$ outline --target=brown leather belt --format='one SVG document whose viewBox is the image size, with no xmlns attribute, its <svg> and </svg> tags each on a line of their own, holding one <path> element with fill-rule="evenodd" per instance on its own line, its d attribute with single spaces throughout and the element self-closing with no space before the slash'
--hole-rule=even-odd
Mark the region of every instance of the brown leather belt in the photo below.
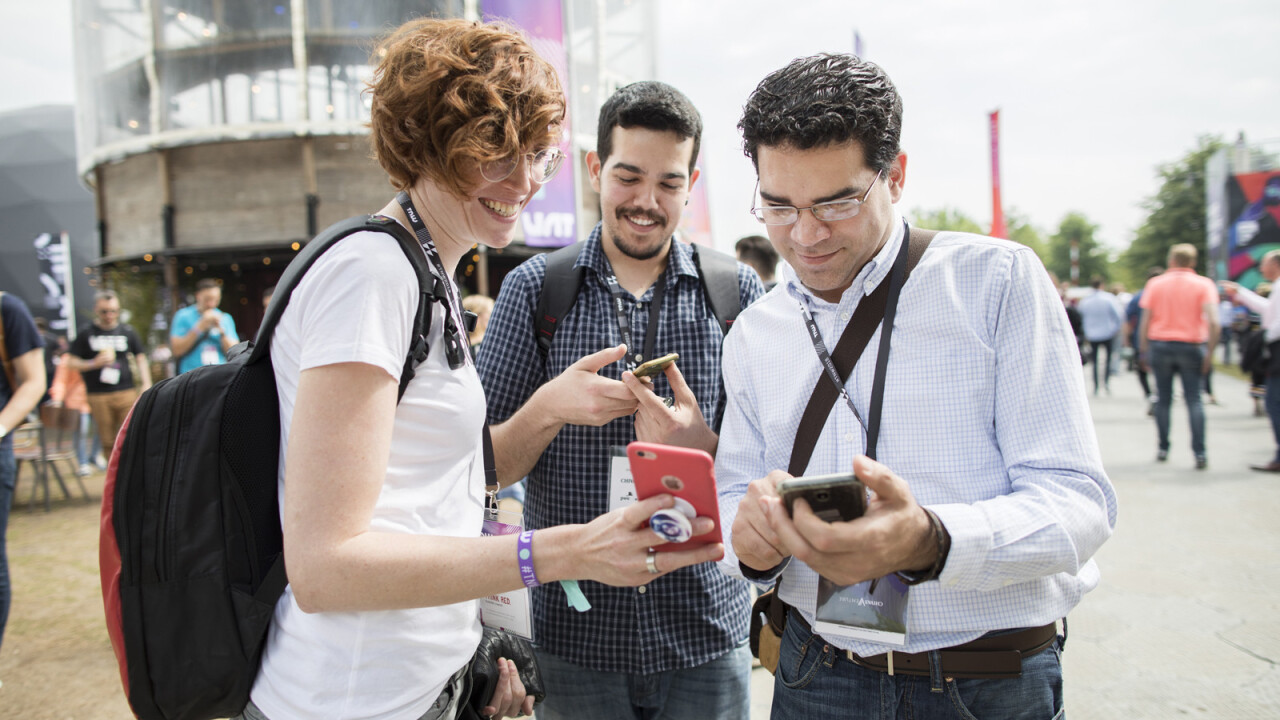
<svg viewBox="0 0 1280 720">
<path fill-rule="evenodd" d="M 1051 646 L 1057 636 L 1056 622 L 1041 627 L 1029 628 L 995 636 L 982 637 L 967 643 L 939 650 L 942 676 L 949 678 L 964 678 L 995 679 L 1020 677 L 1023 658 L 1034 656 Z M 929 652 L 913 653 L 890 652 L 868 657 L 861 656 L 851 651 L 834 648 L 846 659 L 861 667 L 893 675 L 930 676 Z M 788 621 L 798 621 L 805 630 L 812 633 L 810 625 L 798 611 L 788 613 Z"/>
</svg>

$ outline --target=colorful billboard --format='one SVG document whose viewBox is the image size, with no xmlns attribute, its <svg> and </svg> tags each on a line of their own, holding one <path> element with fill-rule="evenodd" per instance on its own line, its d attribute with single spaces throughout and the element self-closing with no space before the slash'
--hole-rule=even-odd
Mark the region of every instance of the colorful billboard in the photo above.
<svg viewBox="0 0 1280 720">
<path fill-rule="evenodd" d="M 576 165 L 573 151 L 567 142 L 570 137 L 570 117 L 566 113 L 562 146 L 568 157 L 554 178 L 543 187 L 528 204 L 521 217 L 525 243 L 530 246 L 556 247 L 576 242 L 576 226 L 574 176 Z M 481 0 L 481 10 L 485 21 L 504 19 L 524 30 L 539 55 L 554 66 L 564 87 L 569 88 L 561 0 Z"/>
<path fill-rule="evenodd" d="M 1280 170 L 1230 175 L 1225 184 L 1225 198 L 1227 226 L 1226 236 L 1228 248 L 1227 271 L 1228 278 L 1251 288 L 1263 280 L 1257 267 L 1263 255 L 1271 250 L 1280 249 Z"/>
</svg>

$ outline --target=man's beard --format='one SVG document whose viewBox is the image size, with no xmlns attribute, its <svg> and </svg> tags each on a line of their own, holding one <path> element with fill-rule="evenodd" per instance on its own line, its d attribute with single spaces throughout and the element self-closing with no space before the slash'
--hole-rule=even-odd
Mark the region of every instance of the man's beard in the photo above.
<svg viewBox="0 0 1280 720">
<path fill-rule="evenodd" d="M 626 256 L 641 261 L 652 259 L 658 255 L 666 248 L 668 236 L 664 235 L 663 242 L 656 243 L 652 248 L 642 248 L 629 245 L 623 239 L 623 234 L 620 230 L 613 239 L 615 247 Z M 619 209 L 614 212 L 620 227 L 627 217 L 636 217 L 651 220 L 659 227 L 666 227 L 667 218 L 659 214 L 640 210 L 629 210 Z"/>
</svg>

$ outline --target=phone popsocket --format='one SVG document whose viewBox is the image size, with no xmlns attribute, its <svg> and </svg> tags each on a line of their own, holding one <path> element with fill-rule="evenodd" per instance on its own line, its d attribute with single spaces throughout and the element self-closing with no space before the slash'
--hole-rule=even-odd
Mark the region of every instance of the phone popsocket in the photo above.
<svg viewBox="0 0 1280 720">
<path fill-rule="evenodd" d="M 681 498 L 675 497 L 676 507 L 658 510 L 651 515 L 649 522 L 651 530 L 666 540 L 671 543 L 684 543 L 693 537 L 692 519 L 696 517 L 696 512 L 692 504 Z"/>
</svg>

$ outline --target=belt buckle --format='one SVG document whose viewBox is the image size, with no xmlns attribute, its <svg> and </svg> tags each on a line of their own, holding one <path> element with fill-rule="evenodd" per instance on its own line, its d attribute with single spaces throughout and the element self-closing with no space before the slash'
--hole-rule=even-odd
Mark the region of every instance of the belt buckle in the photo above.
<svg viewBox="0 0 1280 720">
<path fill-rule="evenodd" d="M 887 674 L 890 676 L 894 676 L 894 670 L 893 651 L 889 649 L 886 653 L 887 667 Z M 858 656 L 851 650 L 842 650 L 847 660 L 856 665 L 861 665 L 863 664 L 858 662 Z"/>
</svg>

